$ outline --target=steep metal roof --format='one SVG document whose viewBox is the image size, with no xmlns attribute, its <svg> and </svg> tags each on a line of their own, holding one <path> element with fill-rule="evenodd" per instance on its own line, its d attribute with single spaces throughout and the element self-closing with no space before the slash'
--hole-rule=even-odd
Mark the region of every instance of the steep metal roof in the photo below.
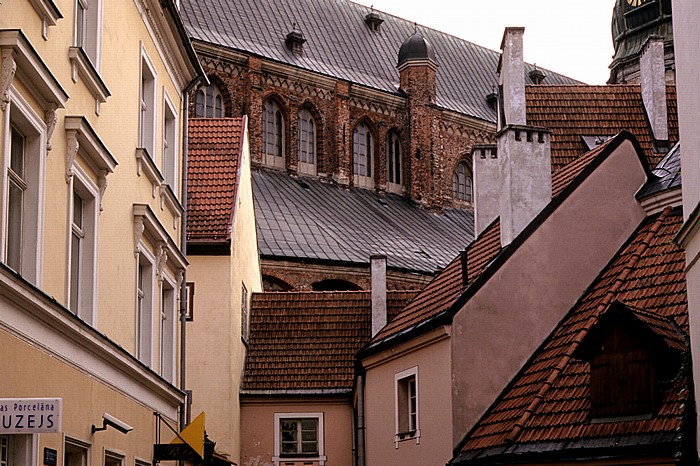
<svg viewBox="0 0 700 466">
<path fill-rule="evenodd" d="M 259 250 L 262 257 L 284 258 L 322 261 L 326 260 L 368 265 L 370 254 L 377 253 L 387 254 L 387 267 L 424 273 L 433 273 L 447 265 L 457 252 L 465 248 L 474 237 L 472 212 L 458 209 L 447 209 L 441 214 L 428 212 L 405 198 L 394 194 L 379 195 L 373 191 L 353 188 L 347 189 L 312 178 L 298 177 L 274 170 L 254 169 L 252 178 Z"/>
<path fill-rule="evenodd" d="M 438 66 L 437 79 L 437 105 L 483 120 L 496 122 L 496 114 L 487 103 L 485 97 L 494 91 L 497 81 L 496 71 L 500 53 L 449 35 L 382 12 L 376 12 L 384 20 L 379 31 L 373 32 L 364 20 L 370 8 L 345 0 L 182 0 L 183 18 L 193 39 L 249 53 L 290 65 L 391 93 L 399 92 L 398 53 L 403 42 L 417 31 L 433 45 Z M 302 54 L 294 54 L 285 46 L 285 37 L 295 26 L 305 37 Z M 545 70 L 545 84 L 573 84 L 575 80 Z M 527 74 L 533 67 L 526 64 L 524 80 L 528 83 L 532 82 Z"/>
</svg>

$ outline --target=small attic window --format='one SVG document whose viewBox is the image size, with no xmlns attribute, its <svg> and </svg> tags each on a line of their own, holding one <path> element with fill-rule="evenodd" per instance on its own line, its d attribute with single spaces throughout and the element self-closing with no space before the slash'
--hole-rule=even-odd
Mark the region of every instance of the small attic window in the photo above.
<svg viewBox="0 0 700 466">
<path fill-rule="evenodd" d="M 379 14 L 375 12 L 372 7 L 371 12 L 365 16 L 365 23 L 367 24 L 371 31 L 376 32 L 380 32 L 381 25 L 384 21 Z"/>
<path fill-rule="evenodd" d="M 303 54 L 303 45 L 306 41 L 301 31 L 297 29 L 296 23 L 294 23 L 292 31 L 287 34 L 285 41 L 287 48 L 295 54 Z"/>
</svg>

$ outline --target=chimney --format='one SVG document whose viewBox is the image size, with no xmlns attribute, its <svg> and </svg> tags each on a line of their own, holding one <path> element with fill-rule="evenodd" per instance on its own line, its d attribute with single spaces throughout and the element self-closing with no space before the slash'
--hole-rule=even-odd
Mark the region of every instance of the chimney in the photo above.
<svg viewBox="0 0 700 466">
<path fill-rule="evenodd" d="M 655 149 L 668 149 L 668 120 L 666 92 L 664 52 L 664 39 L 659 36 L 650 36 L 643 47 L 640 59 L 640 74 L 642 98 L 655 143 Z"/>
<path fill-rule="evenodd" d="M 523 28 L 506 28 L 502 44 L 503 51 L 499 65 L 499 78 L 502 110 L 500 115 L 505 117 L 504 125 L 499 125 L 497 136 L 497 149 L 499 169 L 500 201 L 500 230 L 502 247 L 507 246 L 535 217 L 551 200 L 551 154 L 549 129 L 526 126 L 523 49 Z"/>
<path fill-rule="evenodd" d="M 523 53 L 523 43 L 524 27 L 511 27 L 505 29 L 501 45 L 502 54 L 498 65 L 499 81 L 499 105 L 498 126 L 499 130 L 508 125 L 526 125 L 524 81 L 525 77 Z"/>
<path fill-rule="evenodd" d="M 371 276 L 371 336 L 373 337 L 388 323 L 387 304 L 386 273 L 387 256 L 379 254 L 374 254 L 370 256 Z"/>
<path fill-rule="evenodd" d="M 494 144 L 486 144 L 482 145 L 475 145 L 472 149 L 472 160 L 474 183 L 475 231 L 477 237 L 499 216 L 500 208 L 500 183 L 499 162 L 497 156 L 497 146 Z"/>
</svg>

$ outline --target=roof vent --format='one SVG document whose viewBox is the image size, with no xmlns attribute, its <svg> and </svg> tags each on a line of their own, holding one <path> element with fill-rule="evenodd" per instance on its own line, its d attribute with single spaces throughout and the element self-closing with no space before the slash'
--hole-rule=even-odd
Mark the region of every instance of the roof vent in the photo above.
<svg viewBox="0 0 700 466">
<path fill-rule="evenodd" d="M 301 31 L 297 29 L 296 22 L 293 25 L 293 30 L 287 34 L 285 41 L 286 46 L 295 54 L 299 54 L 303 53 L 303 45 L 306 41 Z"/>
<path fill-rule="evenodd" d="M 536 65 L 535 65 L 533 70 L 531 70 L 528 74 L 533 83 L 536 85 L 542 84 L 542 83 L 546 77 L 546 76 L 542 71 L 538 69 Z"/>
<path fill-rule="evenodd" d="M 486 100 L 490 108 L 495 111 L 497 105 L 498 95 L 495 91 L 495 88 L 494 91 L 486 95 Z"/>
<path fill-rule="evenodd" d="M 384 21 L 379 14 L 375 12 L 372 5 L 370 13 L 365 16 L 365 22 L 369 27 L 371 31 L 375 32 L 379 32 L 381 25 Z"/>
</svg>

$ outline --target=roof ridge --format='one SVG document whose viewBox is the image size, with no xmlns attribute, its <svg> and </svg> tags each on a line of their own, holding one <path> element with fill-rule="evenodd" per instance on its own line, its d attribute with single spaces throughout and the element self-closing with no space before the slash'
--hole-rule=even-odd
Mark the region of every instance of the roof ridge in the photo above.
<svg viewBox="0 0 700 466">
<path fill-rule="evenodd" d="M 545 396 L 549 389 L 572 358 L 575 350 L 594 325 L 600 320 L 600 316 L 610 304 L 619 289 L 631 272 L 648 246 L 652 238 L 659 230 L 665 219 L 673 209 L 669 206 L 659 215 L 650 229 L 637 246 L 626 263 L 596 307 L 596 312 L 590 316 L 585 324 L 571 342 L 559 363 L 554 367 L 533 398 L 519 419 L 515 421 L 514 426 L 505 437 L 506 442 L 514 442 L 520 435 L 524 427 Z"/>
</svg>

